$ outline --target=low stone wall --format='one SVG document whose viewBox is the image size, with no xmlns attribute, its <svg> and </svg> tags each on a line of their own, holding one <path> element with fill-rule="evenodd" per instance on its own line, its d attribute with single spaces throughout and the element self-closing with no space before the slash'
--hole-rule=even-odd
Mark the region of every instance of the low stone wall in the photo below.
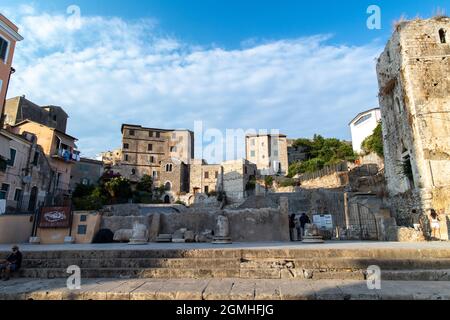
<svg viewBox="0 0 450 320">
<path fill-rule="evenodd" d="M 13 214 L 11 215 L 8 214 L 4 215 L 0 215 L 0 244 L 18 244 L 28 242 L 30 235 L 31 237 L 33 223 L 32 216 L 28 214 L 22 215 Z"/>
<path fill-rule="evenodd" d="M 301 187 L 306 189 L 327 188 L 340 188 L 346 186 L 349 182 L 348 172 L 337 172 L 315 179 L 302 181 Z"/>
<path fill-rule="evenodd" d="M 160 223 L 159 234 L 172 234 L 177 230 L 185 228 L 192 231 L 196 234 L 200 234 L 208 230 L 214 230 L 216 226 L 216 220 L 219 215 L 225 215 L 229 220 L 231 237 L 234 242 L 256 242 L 289 241 L 288 211 L 277 208 L 244 209 L 234 210 L 222 210 L 215 208 L 202 207 L 186 208 L 183 210 L 169 210 L 169 206 L 163 210 L 157 207 L 152 207 L 150 211 L 146 208 L 141 208 L 138 210 L 129 206 L 122 206 L 108 211 L 108 213 L 102 215 L 101 229 L 109 229 L 113 232 L 123 229 L 132 229 L 133 224 L 137 222 L 150 227 L 155 214 L 160 214 Z M 121 209 L 129 209 L 134 215 L 126 216 L 127 212 L 121 212 Z"/>
</svg>

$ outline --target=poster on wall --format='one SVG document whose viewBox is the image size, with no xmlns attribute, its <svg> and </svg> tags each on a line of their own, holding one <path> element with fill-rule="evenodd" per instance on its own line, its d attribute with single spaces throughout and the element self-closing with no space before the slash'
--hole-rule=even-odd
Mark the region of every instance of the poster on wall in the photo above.
<svg viewBox="0 0 450 320">
<path fill-rule="evenodd" d="M 71 208 L 69 207 L 43 207 L 41 213 L 39 224 L 39 228 L 67 228 L 70 226 Z"/>
<path fill-rule="evenodd" d="M 325 229 L 329 230 L 333 229 L 333 224 L 332 215 L 327 214 L 323 214 L 321 215 L 314 215 L 313 218 L 313 223 L 320 229 Z"/>
</svg>

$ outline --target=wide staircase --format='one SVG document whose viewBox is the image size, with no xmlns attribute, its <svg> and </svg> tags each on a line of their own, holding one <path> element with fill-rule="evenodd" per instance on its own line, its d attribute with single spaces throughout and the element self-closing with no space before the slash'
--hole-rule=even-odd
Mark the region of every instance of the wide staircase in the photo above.
<svg viewBox="0 0 450 320">
<path fill-rule="evenodd" d="M 24 252 L 24 259 L 20 276 L 31 278 L 68 278 L 67 268 L 74 265 L 80 267 L 82 278 L 114 278 L 131 279 L 135 278 L 182 279 L 234 278 L 251 279 L 302 279 L 321 280 L 325 279 L 364 280 L 367 276 L 367 268 L 374 265 L 380 267 L 382 280 L 435 281 L 450 281 L 450 247 L 439 249 L 376 249 L 372 248 L 362 249 L 315 249 L 311 248 L 291 249 L 199 249 L 184 250 L 180 249 L 157 250 L 153 249 L 125 250 L 96 250 L 32 251 Z M 3 257 L 7 252 L 0 252 Z"/>
</svg>

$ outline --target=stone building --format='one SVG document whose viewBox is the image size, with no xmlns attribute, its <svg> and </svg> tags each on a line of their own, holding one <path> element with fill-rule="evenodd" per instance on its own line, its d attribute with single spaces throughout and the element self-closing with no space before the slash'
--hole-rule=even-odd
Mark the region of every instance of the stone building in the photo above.
<svg viewBox="0 0 450 320">
<path fill-rule="evenodd" d="M 124 124 L 122 127 L 122 159 L 120 163 L 120 168 L 116 168 L 121 175 L 133 181 L 138 181 L 145 175 L 153 176 L 156 186 L 163 182 L 160 179 L 162 165 L 161 164 L 164 159 L 175 158 L 186 164 L 190 164 L 194 154 L 194 133 L 188 130 L 174 130 L 147 128 L 141 126 Z"/>
<path fill-rule="evenodd" d="M 244 159 L 237 160 L 233 160 L 222 162 L 222 171 L 223 177 L 221 182 L 222 184 L 221 188 L 226 194 L 228 199 L 230 199 L 233 201 L 241 200 L 247 197 L 248 189 L 247 190 L 248 183 L 252 178 L 256 178 L 257 173 L 257 169 L 256 165 Z"/>
<path fill-rule="evenodd" d="M 277 174 L 286 175 L 288 171 L 288 165 L 287 136 L 282 134 L 263 134 L 261 135 L 258 134 L 254 135 L 246 135 L 246 159 L 250 162 L 256 164 L 258 173 L 262 175 L 273 175 Z"/>
<path fill-rule="evenodd" d="M 78 184 L 89 185 L 96 185 L 101 177 L 104 171 L 103 167 L 103 163 L 104 162 L 86 158 L 80 158 L 80 161 L 75 163 L 73 167 L 71 172 L 70 187 L 71 192 L 73 192 Z"/>
<path fill-rule="evenodd" d="M 185 163 L 180 160 L 176 158 L 169 158 L 161 160 L 161 168 L 159 180 L 161 186 L 164 186 L 165 192 L 163 200 L 167 203 L 175 201 L 180 197 L 178 196 L 185 194 L 189 192 L 189 167 Z"/>
<path fill-rule="evenodd" d="M 54 190 L 53 194 L 57 203 L 61 203 L 70 197 L 70 183 L 71 171 L 74 163 L 80 161 L 79 151 L 76 150 L 75 142 L 77 139 L 63 132 L 29 120 L 26 120 L 11 127 L 12 132 L 19 135 L 31 134 L 35 136 L 37 144 L 40 145 L 52 168 L 55 173 L 55 181 L 53 189 Z"/>
<path fill-rule="evenodd" d="M 106 168 L 110 168 L 113 166 L 119 165 L 121 163 L 122 159 L 122 150 L 120 149 L 116 149 L 118 150 L 102 152 L 100 155 L 100 158 Z"/>
<path fill-rule="evenodd" d="M 386 181 L 391 201 L 396 210 L 397 221 L 401 224 L 417 223 L 417 214 L 431 208 L 441 213 L 450 213 L 450 79 L 448 75 L 450 68 L 450 18 L 437 17 L 426 20 L 417 20 L 402 22 L 397 25 L 392 37 L 378 60 L 377 71 L 380 90 L 379 95 L 383 127 Z"/>
<path fill-rule="evenodd" d="M 250 179 L 256 176 L 257 172 L 256 165 L 244 159 L 227 161 L 220 164 L 207 164 L 205 160 L 194 160 L 190 166 L 190 193 L 195 194 L 199 193 L 206 194 L 224 191 L 228 200 L 235 201 L 243 199 L 247 196 L 247 185 Z"/>
<path fill-rule="evenodd" d="M 349 124 L 351 132 L 353 149 L 355 153 L 360 154 L 363 152 L 362 148 L 362 144 L 365 139 L 373 134 L 374 129 L 377 127 L 381 120 L 381 112 L 379 108 L 374 108 L 369 110 L 362 112 L 357 115 L 353 119 Z"/>
<path fill-rule="evenodd" d="M 1 130 L 0 134 L 9 140 L 10 156 L 8 161 L 0 169 L 0 179 L 1 183 L 0 198 L 0 202 L 4 201 L 0 213 L 32 212 L 45 202 L 53 192 L 55 174 L 41 147 L 37 143 L 37 136 L 27 133 L 20 135 L 15 134 L 6 130 Z"/>
<path fill-rule="evenodd" d="M 200 160 L 196 159 L 192 161 L 190 167 L 190 193 L 194 194 L 200 193 L 207 194 L 218 191 L 219 182 L 219 178 L 222 174 L 222 166 L 219 164 L 209 164 L 204 160 Z"/>
<path fill-rule="evenodd" d="M 25 120 L 30 120 L 41 124 L 51 128 L 54 128 L 61 132 L 66 132 L 68 116 L 66 112 L 61 107 L 55 106 L 39 106 L 25 98 L 25 96 L 12 98 L 7 100 L 5 106 L 5 124 L 13 126 Z"/>
</svg>

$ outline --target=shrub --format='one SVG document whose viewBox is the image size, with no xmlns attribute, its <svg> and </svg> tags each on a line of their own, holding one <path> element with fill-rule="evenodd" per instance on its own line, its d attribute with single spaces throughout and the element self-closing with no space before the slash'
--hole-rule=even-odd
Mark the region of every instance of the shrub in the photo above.
<svg viewBox="0 0 450 320">
<path fill-rule="evenodd" d="M 371 153 L 376 153 L 379 157 L 384 157 L 383 137 L 382 132 L 382 124 L 380 123 L 374 130 L 372 135 L 366 138 L 362 143 L 361 147 L 366 154 Z"/>
<path fill-rule="evenodd" d="M 105 199 L 94 194 L 92 194 L 87 196 L 79 198 L 73 198 L 73 204 L 76 210 L 88 211 L 91 210 L 100 210 L 103 206 L 105 202 Z"/>
<path fill-rule="evenodd" d="M 289 187 L 294 186 L 292 187 L 298 186 L 298 182 L 294 179 L 285 179 L 279 183 L 280 187 Z"/>
<path fill-rule="evenodd" d="M 151 176 L 147 175 L 144 175 L 138 183 L 135 190 L 149 193 L 152 193 L 153 184 L 153 180 Z"/>
</svg>

